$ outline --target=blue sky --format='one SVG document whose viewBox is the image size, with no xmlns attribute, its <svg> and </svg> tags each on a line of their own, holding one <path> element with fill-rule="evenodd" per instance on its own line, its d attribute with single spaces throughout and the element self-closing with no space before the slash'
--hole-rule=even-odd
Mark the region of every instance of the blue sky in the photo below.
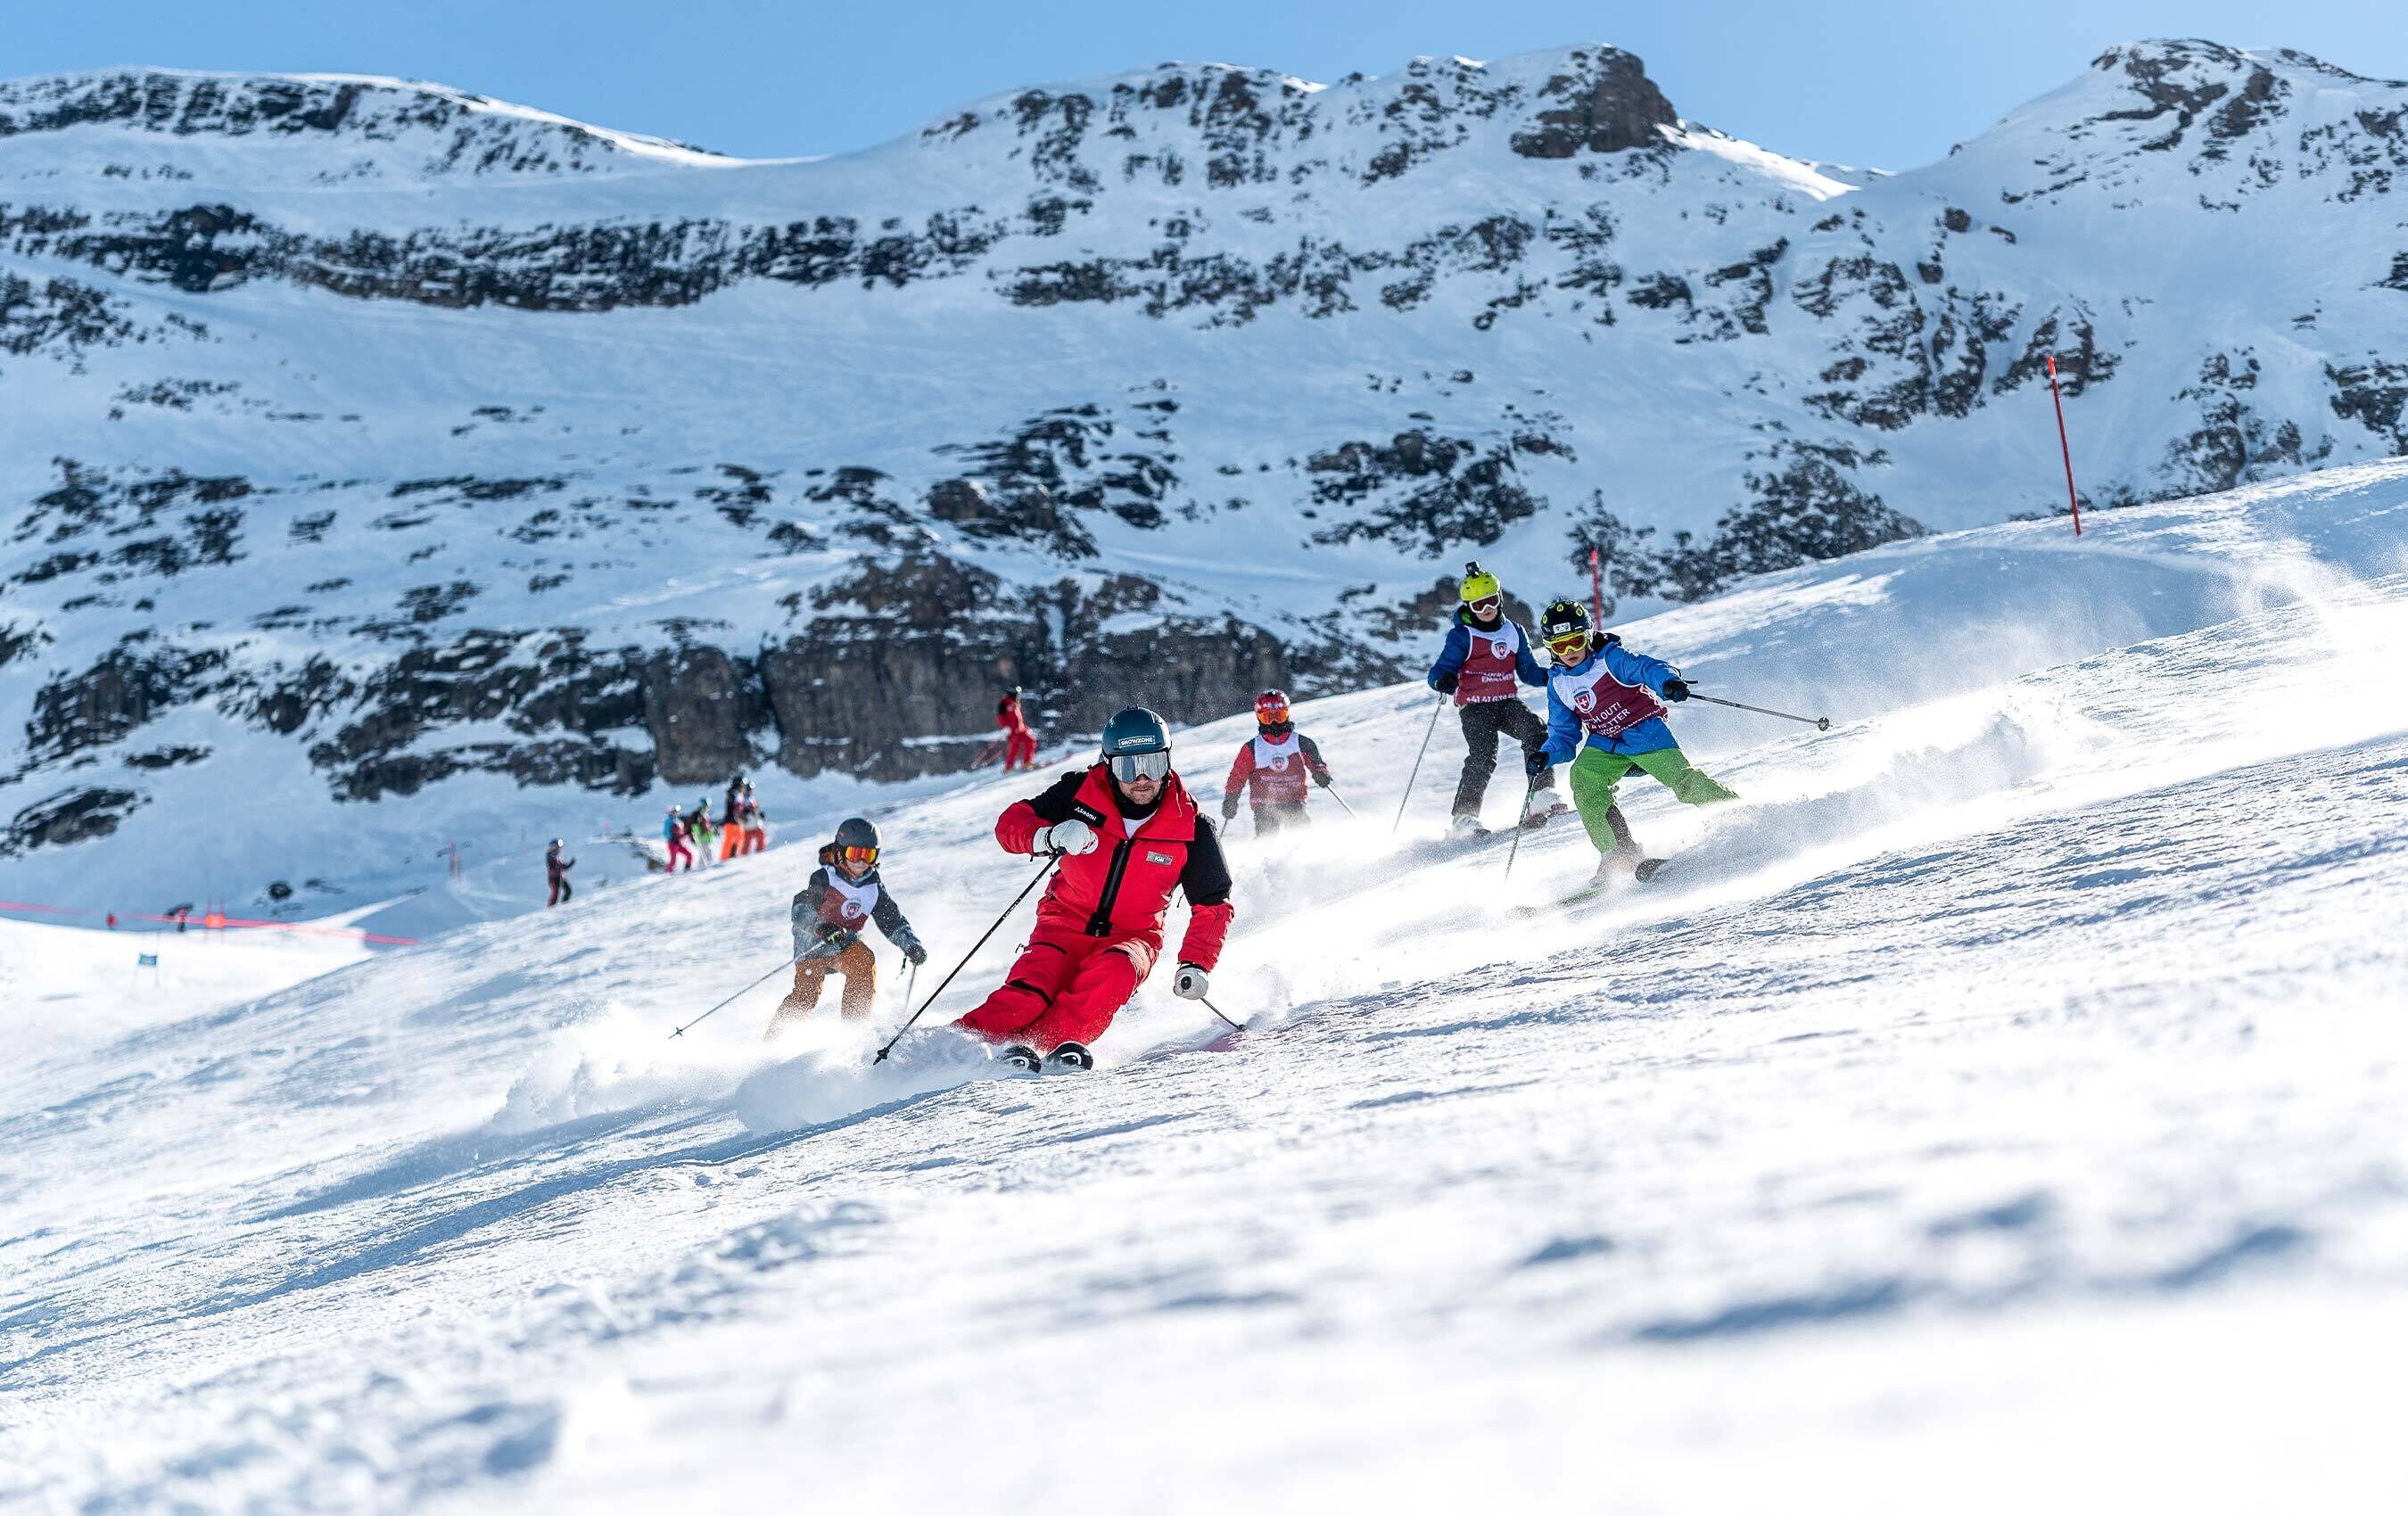
<svg viewBox="0 0 2408 1516">
<path fill-rule="evenodd" d="M 236 70 L 360 72 L 428 79 L 605 124 L 754 157 L 840 151 L 896 136 L 962 102 L 1018 86 L 1113 73 L 1170 59 L 1240 62 L 1326 80 L 1352 71 L 1383 74 L 1417 52 L 1490 57 L 1576 41 L 1606 41 L 1638 53 L 1683 115 L 1798 156 L 1900 169 L 1936 158 L 2019 103 L 2071 78 L 2110 42 L 2145 36 L 2200 36 L 2244 46 L 2292 46 L 2364 75 L 2408 78 L 2408 3 L 2304 0 L 2280 7 L 2214 0 L 2037 0 L 1982 7 L 1956 0 L 1627 5 L 1504 0 L 1225 0 L 1202 6 L 942 0 L 912 6 L 776 4 L 764 0 L 413 0 L 402 5 L 20 1 L 0 31 L 0 77 L 141 64 Z"/>
</svg>

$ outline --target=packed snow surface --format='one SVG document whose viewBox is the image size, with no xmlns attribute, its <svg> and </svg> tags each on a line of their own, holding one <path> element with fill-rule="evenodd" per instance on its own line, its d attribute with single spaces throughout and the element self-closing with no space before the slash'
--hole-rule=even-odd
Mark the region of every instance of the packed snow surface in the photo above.
<svg viewBox="0 0 2408 1516">
<path fill-rule="evenodd" d="M 0 1090 L 0 1502 L 60 1510 L 963 1509 L 1488 1509 L 1930 1510 L 2370 1509 L 2397 1485 L 2394 1342 L 2408 1329 L 2408 940 L 2407 461 L 2094 518 L 1985 528 L 1803 568 L 1620 630 L 1717 694 L 1832 716 L 1829 734 L 1691 704 L 1672 718 L 1693 755 L 1744 799 L 1692 812 L 1641 779 L 1624 791 L 1640 838 L 1675 861 L 1656 885 L 1530 916 L 1586 876 L 1592 853 L 1570 823 L 1454 853 L 1434 845 L 1461 744 L 1446 719 L 1410 798 L 1400 793 L 1433 706 L 1414 685 L 1300 707 L 1362 820 L 1322 805 L 1303 839 L 1232 837 L 1240 924 L 1212 992 L 1241 1035 L 1153 983 L 1100 1044 L 1097 1074 L 1004 1079 L 939 1027 L 869 1063 L 903 1006 L 890 980 L 877 1027 L 821 1020 L 765 1048 L 785 919 L 808 851 L 590 890 L 557 912 L 471 924 L 240 1005 L 165 1017 L 9 1062 Z M 983 781 L 883 814 L 890 883 L 947 968 L 1033 872 L 987 836 L 1021 779 Z M 1180 736 L 1182 772 L 1211 793 L 1241 734 L 1231 722 Z M 934 1027 L 992 987 L 1026 907 L 930 1012 Z M 674 1042 L 668 1030 L 732 994 L 735 1003 Z"/>
</svg>

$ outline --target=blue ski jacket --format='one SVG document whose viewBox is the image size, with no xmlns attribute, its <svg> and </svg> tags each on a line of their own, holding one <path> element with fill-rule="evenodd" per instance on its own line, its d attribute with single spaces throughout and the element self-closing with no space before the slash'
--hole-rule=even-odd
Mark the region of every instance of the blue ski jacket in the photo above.
<svg viewBox="0 0 2408 1516">
<path fill-rule="evenodd" d="M 1468 623 L 1468 613 L 1459 608 L 1439 655 L 1426 675 L 1426 682 L 1435 692 L 1441 675 L 1460 670 L 1469 657 L 1471 647 L 1471 632 Z M 1527 631 L 1507 618 L 1500 618 L 1500 624 L 1513 624 L 1520 633 L 1515 672 L 1520 683 L 1535 687 L 1546 684 L 1546 671 L 1534 655 L 1532 639 Z"/>
<path fill-rule="evenodd" d="M 1678 677 L 1678 671 L 1665 662 L 1624 649 L 1617 638 L 1610 636 L 1577 665 L 1556 667 L 1549 677 L 1548 734 L 1543 750 L 1549 765 L 1571 762 L 1584 745 L 1609 753 L 1629 755 L 1675 748 L 1678 744 L 1662 716 L 1650 717 L 1628 727 L 1612 738 L 1585 731 L 1585 722 L 1569 702 L 1563 689 L 1567 680 L 1576 689 L 1602 658 L 1606 672 L 1625 685 L 1641 686 L 1660 701 L 1666 681 Z"/>
</svg>

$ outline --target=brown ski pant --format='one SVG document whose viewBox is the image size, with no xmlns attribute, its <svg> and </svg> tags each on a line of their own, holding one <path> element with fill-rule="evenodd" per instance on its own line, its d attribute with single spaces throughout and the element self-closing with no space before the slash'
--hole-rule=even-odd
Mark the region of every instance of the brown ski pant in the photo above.
<svg viewBox="0 0 2408 1516">
<path fill-rule="evenodd" d="M 824 982 L 831 972 L 841 974 L 844 983 L 839 1005 L 840 1014 L 849 1020 L 867 1017 L 875 1001 L 877 968 L 875 956 L 867 944 L 857 938 L 836 955 L 803 959 L 795 965 L 795 985 L 781 1003 L 765 1036 L 774 1038 L 789 1022 L 798 1022 L 817 1006 Z"/>
</svg>

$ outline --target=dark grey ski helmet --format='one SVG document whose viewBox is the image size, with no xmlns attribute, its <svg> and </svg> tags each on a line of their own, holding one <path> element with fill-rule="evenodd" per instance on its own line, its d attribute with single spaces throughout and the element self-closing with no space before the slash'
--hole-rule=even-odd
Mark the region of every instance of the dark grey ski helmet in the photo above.
<svg viewBox="0 0 2408 1516">
<path fill-rule="evenodd" d="M 874 823 L 865 818 L 855 817 L 843 821 L 836 831 L 834 842 L 838 849 L 860 848 L 875 851 L 881 848 L 880 835 Z"/>
</svg>

